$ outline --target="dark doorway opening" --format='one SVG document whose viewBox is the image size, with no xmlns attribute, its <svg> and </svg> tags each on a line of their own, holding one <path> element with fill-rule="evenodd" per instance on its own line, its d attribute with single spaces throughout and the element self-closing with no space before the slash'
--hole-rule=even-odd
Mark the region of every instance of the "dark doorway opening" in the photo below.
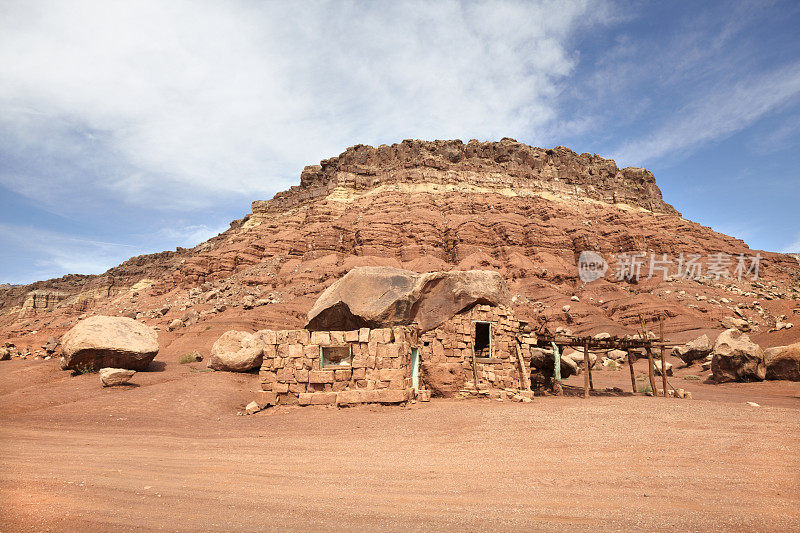
<svg viewBox="0 0 800 533">
<path fill-rule="evenodd" d="M 474 349 L 476 357 L 491 357 L 491 323 L 487 322 L 475 322 L 475 330 Z"/>
</svg>

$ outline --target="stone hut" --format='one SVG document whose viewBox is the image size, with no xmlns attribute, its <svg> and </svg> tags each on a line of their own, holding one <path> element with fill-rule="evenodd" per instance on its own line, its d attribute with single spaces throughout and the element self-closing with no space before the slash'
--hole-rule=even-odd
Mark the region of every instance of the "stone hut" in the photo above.
<svg viewBox="0 0 800 533">
<path fill-rule="evenodd" d="M 514 391 L 527 390 L 530 354 L 536 338 L 522 332 L 524 324 L 515 319 L 508 304 L 510 299 L 505 281 L 494 271 L 460 271 L 420 274 L 386 267 L 362 267 L 351 271 L 326 290 L 309 313 L 306 330 L 261 331 L 257 334 L 263 345 L 263 360 L 260 372 L 261 391 L 257 400 L 260 406 L 280 404 L 320 405 L 350 405 L 364 403 L 398 404 L 415 398 L 425 401 L 434 396 L 453 396 L 465 389 L 487 394 L 494 390 Z"/>
</svg>

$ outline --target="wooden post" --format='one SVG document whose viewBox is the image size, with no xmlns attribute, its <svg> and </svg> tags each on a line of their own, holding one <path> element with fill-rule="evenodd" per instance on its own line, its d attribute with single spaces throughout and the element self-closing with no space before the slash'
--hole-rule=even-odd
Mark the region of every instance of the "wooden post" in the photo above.
<svg viewBox="0 0 800 533">
<path fill-rule="evenodd" d="M 560 351 L 558 347 L 555 342 L 551 342 L 553 350 L 554 360 L 554 389 L 557 395 L 561 395 L 563 391 L 561 376 L 561 368 L 560 370 L 561 360 Z"/>
<path fill-rule="evenodd" d="M 478 379 L 477 368 L 476 357 L 474 348 L 473 346 L 472 361 L 473 377 L 475 390 L 478 391 Z"/>
<path fill-rule="evenodd" d="M 634 394 L 637 392 L 636 387 L 635 377 L 632 359 L 632 354 L 630 348 L 627 352 L 627 358 L 630 371 L 630 375 L 632 387 L 632 391 Z"/>
<path fill-rule="evenodd" d="M 648 369 L 649 379 L 653 395 L 654 397 L 657 393 L 657 391 L 654 374 L 654 361 L 652 351 L 650 346 L 646 346 L 646 350 L 648 357 Z"/>
<path fill-rule="evenodd" d="M 531 390 L 529 377 L 526 373 L 523 357 L 522 358 L 519 342 L 518 338 L 515 346 L 518 363 L 520 367 L 521 379 L 521 383 L 525 391 L 529 391 Z"/>
<path fill-rule="evenodd" d="M 657 391 L 654 375 L 654 363 L 651 345 L 646 345 L 645 348 L 648 358 L 648 368 L 649 380 L 653 396 L 656 397 Z M 649 338 L 644 318 L 641 314 L 639 316 L 642 329 L 642 340 L 648 343 Z"/>
<path fill-rule="evenodd" d="M 585 343 L 583 349 L 584 347 L 584 362 L 585 366 L 584 389 L 584 394 L 585 398 L 589 398 L 590 374 L 589 348 L 588 343 Z"/>
<path fill-rule="evenodd" d="M 665 357 L 666 348 L 662 344 L 661 349 L 660 357 L 661 361 L 661 368 L 663 391 L 663 396 L 667 398 L 667 377 Z M 663 316 L 659 316 L 660 340 L 663 344 L 664 339 Z"/>
</svg>

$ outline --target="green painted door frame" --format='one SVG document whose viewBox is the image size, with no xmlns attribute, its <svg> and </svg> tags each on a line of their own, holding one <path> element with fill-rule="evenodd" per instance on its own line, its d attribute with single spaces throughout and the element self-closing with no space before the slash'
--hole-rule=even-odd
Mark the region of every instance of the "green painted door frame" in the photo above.
<svg viewBox="0 0 800 533">
<path fill-rule="evenodd" d="M 418 348 L 411 348 L 411 366 L 412 388 L 416 394 L 419 390 L 419 353 Z"/>
</svg>

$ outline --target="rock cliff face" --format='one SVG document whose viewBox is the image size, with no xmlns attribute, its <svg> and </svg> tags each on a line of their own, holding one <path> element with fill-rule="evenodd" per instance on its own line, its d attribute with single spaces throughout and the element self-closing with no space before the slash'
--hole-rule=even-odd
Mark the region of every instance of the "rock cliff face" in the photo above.
<svg viewBox="0 0 800 533">
<path fill-rule="evenodd" d="M 205 354 L 222 331 L 301 327 L 316 298 L 332 283 L 356 266 L 386 266 L 421 272 L 460 270 L 496 270 L 507 280 L 517 316 L 534 324 L 568 328 L 576 333 L 604 331 L 630 334 L 640 325 L 640 314 L 652 328 L 658 315 L 666 316 L 665 330 L 685 341 L 706 333 L 713 339 L 727 316 L 748 320 L 754 327 L 753 340 L 785 345 L 800 340 L 800 327 L 773 332 L 776 322 L 800 322 L 800 264 L 790 255 L 761 252 L 760 279 L 684 279 L 644 274 L 637 283 L 610 275 L 588 284 L 579 279 L 576 261 L 583 250 L 599 252 L 612 266 L 624 252 L 677 256 L 698 253 L 706 267 L 709 254 L 756 255 L 743 242 L 687 220 L 663 200 L 651 172 L 637 168 L 618 169 L 614 161 L 562 148 L 540 149 L 506 139 L 491 143 L 448 141 L 406 141 L 390 146 L 357 146 L 302 172 L 299 185 L 253 205 L 252 213 L 232 223 L 228 231 L 192 249 L 136 257 L 98 276 L 69 276 L 25 286 L 0 286 L 0 337 L 35 350 L 39 337 L 58 336 L 81 316 L 100 314 L 134 317 L 169 334 L 183 351 L 198 350 Z"/>
<path fill-rule="evenodd" d="M 678 214 L 674 208 L 665 202 L 651 172 L 642 168 L 618 169 L 614 161 L 590 154 L 578 154 L 565 147 L 546 149 L 527 146 L 512 139 L 505 138 L 499 142 L 426 141 L 408 140 L 398 144 L 375 147 L 360 145 L 350 148 L 337 157 L 322 161 L 319 165 L 307 166 L 302 173 L 300 185 L 277 195 L 270 201 L 253 202 L 253 213 L 276 212 L 327 196 L 339 189 L 361 191 L 389 185 L 412 187 L 423 185 L 449 185 L 478 192 L 511 192 L 522 195 L 549 192 L 560 195 L 642 207 L 655 212 Z"/>
</svg>

